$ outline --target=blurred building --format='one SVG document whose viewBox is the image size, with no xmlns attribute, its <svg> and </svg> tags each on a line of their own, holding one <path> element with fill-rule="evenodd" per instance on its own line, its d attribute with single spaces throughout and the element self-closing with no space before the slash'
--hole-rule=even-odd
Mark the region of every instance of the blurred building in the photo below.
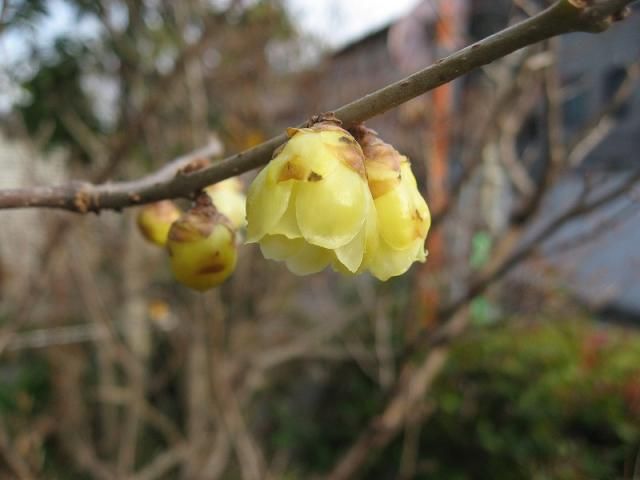
<svg viewBox="0 0 640 480">
<path fill-rule="evenodd" d="M 614 94 L 624 80 L 629 65 L 640 60 L 640 8 L 636 7 L 632 16 L 627 21 L 621 22 L 602 34 L 596 35 L 577 33 L 564 37 L 561 46 L 561 59 L 560 66 L 563 84 L 568 93 L 565 103 L 565 126 L 569 134 L 573 134 L 586 127 L 589 121 L 611 102 Z M 640 89 L 636 89 L 627 102 L 614 112 L 615 128 L 612 124 L 607 131 L 602 133 L 607 136 L 589 154 L 588 164 L 609 169 L 626 168 L 636 166 L 640 163 L 638 156 L 640 125 Z"/>
</svg>

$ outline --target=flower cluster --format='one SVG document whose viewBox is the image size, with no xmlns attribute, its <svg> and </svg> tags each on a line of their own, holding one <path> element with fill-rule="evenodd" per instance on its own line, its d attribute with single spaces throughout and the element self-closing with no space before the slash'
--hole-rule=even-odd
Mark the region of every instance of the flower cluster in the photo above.
<svg viewBox="0 0 640 480">
<path fill-rule="evenodd" d="M 203 193 L 198 199 L 196 205 L 180 217 L 177 221 L 173 223 L 169 232 L 166 246 L 169 254 L 171 269 L 176 279 L 180 282 L 195 290 L 204 291 L 219 285 L 231 275 L 235 269 L 237 259 L 236 236 L 232 223 L 214 207 L 209 196 Z"/>
<path fill-rule="evenodd" d="M 242 188 L 242 184 L 237 178 L 232 178 L 206 188 L 197 198 L 195 205 L 183 214 L 171 201 L 158 202 L 142 208 L 138 215 L 137 223 L 144 238 L 155 245 L 164 247 L 169 255 L 171 271 L 178 281 L 195 290 L 204 291 L 219 285 L 229 277 L 235 269 L 237 258 L 238 229 L 245 225 L 245 198 Z"/>
<path fill-rule="evenodd" d="M 265 258 L 284 262 L 293 273 L 306 276 L 329 267 L 348 276 L 368 272 L 383 281 L 406 272 L 414 262 L 424 262 L 426 258 L 424 244 L 430 225 L 430 215 L 425 201 L 419 192 L 409 160 L 390 145 L 381 140 L 375 132 L 361 125 L 347 131 L 334 116 L 326 115 L 315 119 L 308 128 L 288 129 L 289 140 L 274 152 L 273 158 L 254 180 L 245 199 L 241 181 L 233 178 L 205 188 L 192 208 L 183 213 L 169 200 L 143 207 L 138 216 L 138 225 L 144 237 L 153 244 L 165 247 L 170 257 L 171 270 L 178 281 L 194 289 L 202 291 L 218 286 L 233 273 L 237 260 L 238 229 L 246 228 L 247 242 L 259 244 Z"/>
<path fill-rule="evenodd" d="M 329 266 L 344 274 L 355 274 L 368 271 L 381 280 L 405 273 L 414 261 L 425 261 L 424 243 L 430 223 L 429 210 L 418 190 L 408 159 L 397 152 L 392 146 L 382 142 L 372 130 L 361 127 L 353 131 L 356 137 L 340 127 L 335 117 L 324 117 L 307 128 L 288 129 L 289 141 L 276 151 L 272 160 L 258 175 L 249 189 L 247 200 L 247 242 L 258 242 L 265 257 L 284 262 L 292 272 L 302 275 L 318 272 Z"/>
</svg>

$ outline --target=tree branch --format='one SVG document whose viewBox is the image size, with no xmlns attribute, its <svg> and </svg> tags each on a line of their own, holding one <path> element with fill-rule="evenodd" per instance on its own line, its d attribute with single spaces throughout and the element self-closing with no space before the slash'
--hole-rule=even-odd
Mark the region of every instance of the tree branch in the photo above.
<svg viewBox="0 0 640 480">
<path fill-rule="evenodd" d="M 324 480 L 344 480 L 356 478 L 374 452 L 379 452 L 393 440 L 403 427 L 409 414 L 417 411 L 445 363 L 451 343 L 466 332 L 470 317 L 465 313 L 465 309 L 476 296 L 481 294 L 536 252 L 539 246 L 567 224 L 596 210 L 604 207 L 628 194 L 640 180 L 640 168 L 613 187 L 588 199 L 588 189 L 569 207 L 550 221 L 534 235 L 515 245 L 495 266 L 489 265 L 482 273 L 471 279 L 466 292 L 449 304 L 439 309 L 437 317 L 443 324 L 433 332 L 424 329 L 401 353 L 399 361 L 403 366 L 403 375 L 394 388 L 393 393 L 380 414 L 374 417 L 356 440 L 345 452 Z M 417 352 L 427 350 L 427 354 L 415 370 L 410 360 Z"/>
<path fill-rule="evenodd" d="M 463 49 L 414 74 L 337 109 L 333 112 L 347 126 L 364 121 L 478 68 L 524 47 L 562 34 L 575 31 L 594 32 L 602 31 L 614 22 L 625 17 L 632 0 L 558 0 L 551 7 L 524 21 Z M 288 140 L 283 133 L 258 146 L 227 158 L 210 167 L 191 173 L 178 172 L 169 178 L 158 179 L 154 174 L 136 181 L 97 185 L 79 182 L 63 186 L 16 189 L 0 191 L 0 208 L 42 207 L 64 209 L 80 213 L 97 212 L 103 209 L 118 209 L 169 198 L 190 197 L 208 185 L 267 164 L 275 148 Z"/>
</svg>

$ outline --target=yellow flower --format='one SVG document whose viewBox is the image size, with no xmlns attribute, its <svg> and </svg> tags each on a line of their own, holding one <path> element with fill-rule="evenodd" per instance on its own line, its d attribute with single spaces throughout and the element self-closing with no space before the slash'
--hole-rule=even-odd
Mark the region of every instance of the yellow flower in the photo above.
<svg viewBox="0 0 640 480">
<path fill-rule="evenodd" d="M 139 230 L 145 239 L 151 243 L 162 247 L 166 244 L 168 233 L 172 223 L 180 217 L 181 212 L 170 200 L 164 200 L 141 207 L 136 219 Z"/>
<path fill-rule="evenodd" d="M 218 212 L 212 205 L 208 195 L 201 195 L 197 201 L 197 205 L 183 215 L 171 226 L 167 243 L 171 269 L 176 279 L 187 286 L 200 291 L 204 291 L 219 285 L 233 273 L 237 259 L 237 252 L 235 232 L 228 219 Z"/>
<path fill-rule="evenodd" d="M 243 182 L 236 177 L 233 177 L 209 186 L 204 189 L 211 199 L 217 210 L 229 219 L 235 228 L 240 228 L 246 226 L 246 197 L 243 191 Z"/>
<path fill-rule="evenodd" d="M 349 133 L 326 118 L 308 128 L 288 129 L 289 141 L 282 147 L 277 149 L 271 162 L 260 172 L 249 189 L 247 201 L 247 242 L 259 242 L 264 257 L 285 262 L 291 271 L 300 275 L 315 273 L 330 265 L 338 270 L 356 273 L 362 265 L 368 237 L 373 237 L 375 218 L 373 201 L 367 185 L 362 149 Z"/>
<path fill-rule="evenodd" d="M 424 262 L 426 258 L 424 244 L 431 222 L 430 215 L 426 202 L 418 190 L 416 180 L 412 172 L 409 160 L 390 145 L 382 141 L 375 132 L 365 127 L 358 127 L 354 132 L 364 152 L 369 188 L 373 197 L 377 216 L 378 241 L 376 246 L 368 250 L 364 266 L 377 278 L 384 281 L 391 277 L 404 274 L 415 261 Z"/>
</svg>

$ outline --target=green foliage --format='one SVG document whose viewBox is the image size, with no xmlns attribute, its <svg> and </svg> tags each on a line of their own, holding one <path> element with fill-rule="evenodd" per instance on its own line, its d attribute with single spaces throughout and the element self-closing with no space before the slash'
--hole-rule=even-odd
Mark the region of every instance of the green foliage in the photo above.
<svg viewBox="0 0 640 480">
<path fill-rule="evenodd" d="M 473 324 L 476 325 L 481 326 L 493 324 L 499 320 L 499 308 L 485 296 L 478 296 L 471 302 L 469 311 Z"/>
<path fill-rule="evenodd" d="M 361 429 L 366 425 L 367 419 L 375 414 L 382 406 L 382 393 L 375 388 L 374 382 L 355 365 L 342 365 L 330 378 L 301 371 L 293 375 L 286 375 L 283 379 L 298 378 L 297 384 L 281 384 L 266 392 L 264 400 L 268 400 L 270 409 L 263 418 L 262 428 L 265 432 L 272 452 L 286 451 L 296 459 L 294 470 L 319 472 L 328 469 L 339 455 L 347 448 Z"/>
<path fill-rule="evenodd" d="M 27 27 L 33 27 L 34 22 L 46 15 L 48 13 L 46 0 L 17 0 L 9 2 L 1 2 L 0 4 L 4 10 L 3 17 L 0 22 L 0 33 L 6 33 L 7 30 Z"/>
<path fill-rule="evenodd" d="M 488 232 L 484 231 L 479 231 L 472 236 L 471 253 L 469 261 L 470 265 L 473 269 L 478 269 L 482 267 L 486 264 L 490 257 L 493 244 L 492 238 Z"/>
<path fill-rule="evenodd" d="M 640 338 L 623 338 L 621 334 L 579 323 L 548 324 L 516 327 L 480 333 L 457 348 L 434 393 L 437 409 L 422 437 L 422 449 L 436 478 L 467 478 L 472 473 L 475 478 L 536 479 L 610 479 L 623 477 L 625 463 L 633 459 L 640 441 L 640 405 L 637 396 L 640 378 Z"/>
<path fill-rule="evenodd" d="M 625 469 L 632 467 L 640 445 L 640 337 L 609 329 L 597 329 L 590 322 L 569 322 L 505 327 L 478 331 L 456 346 L 428 401 L 435 403 L 435 412 L 421 428 L 416 477 L 449 480 L 469 478 L 563 480 L 624 478 Z M 317 385 L 297 386 L 316 399 L 302 412 L 299 403 L 284 386 L 272 403 L 279 407 L 270 420 L 272 447 L 295 453 L 294 470 L 308 474 L 325 470 L 336 460 L 374 412 L 378 411 L 384 400 L 378 387 L 353 365 L 342 365 L 333 372 L 322 388 Z M 396 478 L 404 441 L 400 438 L 377 457 L 365 478 Z"/>
<path fill-rule="evenodd" d="M 49 372 L 47 364 L 41 357 L 33 356 L 23 357 L 12 361 L 4 361 L 0 370 L 0 416 L 7 416 L 16 419 L 23 414 L 26 418 L 40 411 L 46 404 L 49 398 Z"/>
<path fill-rule="evenodd" d="M 100 124 L 92 110 L 91 101 L 84 92 L 81 84 L 83 72 L 83 62 L 89 55 L 87 48 L 78 42 L 65 38 L 59 38 L 55 43 L 51 52 L 33 52 L 34 60 L 40 64 L 36 74 L 22 84 L 22 87 L 28 95 L 28 100 L 17 107 L 23 118 L 29 133 L 35 136 L 48 131 L 46 147 L 66 146 L 75 150 L 83 160 L 88 160 L 89 156 L 82 148 L 64 120 L 66 115 L 71 115 L 91 131 L 97 133 L 101 131 Z"/>
</svg>

